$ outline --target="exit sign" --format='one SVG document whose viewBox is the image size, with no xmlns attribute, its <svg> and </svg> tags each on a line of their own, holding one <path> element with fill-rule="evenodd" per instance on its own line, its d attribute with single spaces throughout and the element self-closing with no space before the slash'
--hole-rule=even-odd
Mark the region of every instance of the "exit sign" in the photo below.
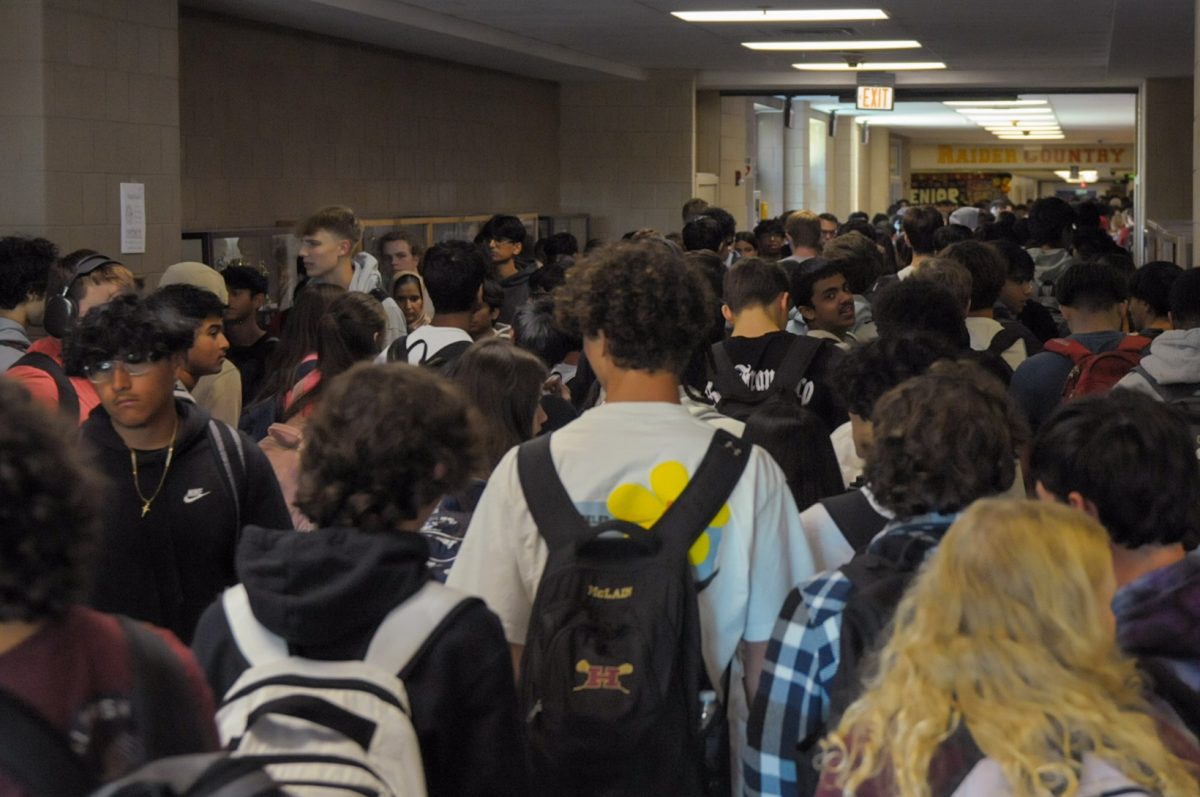
<svg viewBox="0 0 1200 797">
<path fill-rule="evenodd" d="M 860 110 L 889 111 L 894 110 L 894 88 L 887 86 L 865 86 L 859 85 L 857 89 L 857 99 L 856 108 Z"/>
</svg>

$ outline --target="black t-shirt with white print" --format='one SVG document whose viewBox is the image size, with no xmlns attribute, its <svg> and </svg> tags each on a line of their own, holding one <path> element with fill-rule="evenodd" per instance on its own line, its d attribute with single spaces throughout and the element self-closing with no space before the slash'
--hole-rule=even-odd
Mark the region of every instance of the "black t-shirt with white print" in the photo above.
<svg viewBox="0 0 1200 797">
<path fill-rule="evenodd" d="M 742 380 L 753 392 L 764 392 L 770 389 L 785 356 L 793 349 L 794 335 L 784 330 L 755 337 L 731 337 L 722 343 Z M 822 341 L 822 345 L 807 369 L 797 389 L 802 405 L 816 413 L 831 431 L 848 421 L 846 409 L 829 385 L 830 376 L 844 355 L 831 341 Z M 714 375 L 710 373 L 706 393 L 712 398 Z"/>
</svg>

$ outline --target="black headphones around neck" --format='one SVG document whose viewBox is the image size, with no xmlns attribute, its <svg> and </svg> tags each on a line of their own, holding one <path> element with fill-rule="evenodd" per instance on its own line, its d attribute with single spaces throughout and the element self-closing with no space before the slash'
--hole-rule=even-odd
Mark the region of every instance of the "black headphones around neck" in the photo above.
<svg viewBox="0 0 1200 797">
<path fill-rule="evenodd" d="M 60 293 L 47 298 L 44 311 L 43 325 L 47 333 L 60 339 L 64 337 L 78 317 L 78 303 L 69 297 L 69 293 L 77 280 L 95 270 L 108 265 L 121 265 L 103 254 L 93 254 L 85 257 L 76 265 L 74 273 L 64 286 Z"/>
</svg>

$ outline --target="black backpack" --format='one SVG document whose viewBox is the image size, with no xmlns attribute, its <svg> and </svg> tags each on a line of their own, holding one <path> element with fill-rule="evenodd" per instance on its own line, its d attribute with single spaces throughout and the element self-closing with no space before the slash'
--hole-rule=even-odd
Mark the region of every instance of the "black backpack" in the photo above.
<svg viewBox="0 0 1200 797">
<path fill-rule="evenodd" d="M 426 367 L 440 370 L 445 368 L 457 360 L 472 345 L 473 341 L 458 341 L 447 345 L 432 354 L 429 353 L 429 344 L 422 339 L 409 346 L 408 341 L 408 335 L 395 339 L 387 349 L 386 358 L 388 362 L 410 362 L 409 357 L 410 352 L 418 346 L 424 347 L 424 352 L 417 364 Z"/>
<path fill-rule="evenodd" d="M 1188 423 L 1192 442 L 1200 457 L 1200 383 L 1182 383 L 1163 385 L 1140 365 L 1131 369 L 1143 378 L 1164 402 L 1174 407 L 1184 415 Z"/>
<path fill-rule="evenodd" d="M 907 534 L 899 527 L 855 557 L 839 569 L 854 587 L 842 611 L 837 670 L 829 689 L 830 705 L 828 720 L 825 725 L 801 741 L 797 747 L 798 794 L 815 794 L 820 774 L 811 762 L 821 740 L 830 728 L 836 727 L 843 713 L 862 693 L 863 662 L 886 640 L 889 626 L 902 597 L 928 555 L 946 532 L 946 525 L 911 526 Z"/>
<path fill-rule="evenodd" d="M 58 394 L 58 403 L 60 412 L 72 421 L 77 423 L 79 418 L 80 406 L 78 394 L 63 367 L 49 355 L 39 352 L 27 352 L 10 367 L 27 366 L 42 371 L 51 377 L 55 384 Z"/>
<path fill-rule="evenodd" d="M 826 341 L 814 337 L 790 335 L 788 348 L 767 391 L 753 391 L 741 378 L 724 344 L 720 342 L 713 345 L 711 349 L 714 371 L 712 390 L 720 396 L 716 404 L 717 410 L 726 416 L 745 421 L 758 409 L 770 401 L 793 400 L 800 402 L 797 392 L 808 369 Z"/>
<path fill-rule="evenodd" d="M 191 789 L 181 787 L 214 782 L 212 775 L 225 768 L 226 755 L 195 752 L 204 732 L 198 723 L 211 721 L 196 714 L 192 685 L 177 656 L 157 633 L 144 624 L 117 616 L 128 645 L 133 688 L 130 710 L 140 745 L 144 746 L 146 761 L 161 761 L 143 766 L 118 783 L 103 787 L 101 795 L 153 795 L 163 797 L 176 794 L 265 795 L 271 791 L 223 791 L 219 788 Z M 19 697 L 0 689 L 0 725 L 4 730 L 4 744 L 0 746 L 0 769 L 26 793 L 40 797 L 83 797 L 98 786 L 68 743 L 65 735 Z M 167 781 L 181 788 L 166 790 Z M 262 784 L 265 774 L 253 780 Z M 149 779 L 147 773 L 160 773 Z"/>
<path fill-rule="evenodd" d="M 824 498 L 819 501 L 829 514 L 844 538 L 857 554 L 865 550 L 873 539 L 887 524 L 888 518 L 876 511 L 861 489 L 856 488 L 831 497 Z"/>
<path fill-rule="evenodd" d="M 536 793 L 547 795 L 653 794 L 698 795 L 706 789 L 699 694 L 704 673 L 694 575 L 687 552 L 735 488 L 752 448 L 726 432 L 718 430 L 688 487 L 651 529 L 614 519 L 593 527 L 579 514 L 557 475 L 550 453 L 550 434 L 521 445 L 517 462 L 522 491 L 550 554 L 534 600 L 521 666 L 521 695 Z"/>
</svg>

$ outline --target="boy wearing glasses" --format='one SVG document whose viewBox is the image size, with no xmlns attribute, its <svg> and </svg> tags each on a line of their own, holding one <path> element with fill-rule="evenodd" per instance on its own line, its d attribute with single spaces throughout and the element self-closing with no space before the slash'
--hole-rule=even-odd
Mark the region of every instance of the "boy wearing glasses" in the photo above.
<svg viewBox="0 0 1200 797">
<path fill-rule="evenodd" d="M 242 526 L 291 527 L 290 517 L 267 458 L 248 437 L 219 422 L 198 406 L 174 397 L 176 372 L 193 343 L 194 331 L 189 323 L 164 310 L 157 311 L 134 297 L 124 296 L 84 316 L 67 340 L 67 367 L 85 374 L 96 390 L 101 403 L 81 429 L 110 485 L 90 604 L 99 610 L 124 614 L 168 628 L 187 643 L 201 612 L 223 588 L 237 582 L 233 558 Z"/>
<path fill-rule="evenodd" d="M 510 325 L 517 309 L 530 298 L 529 277 L 537 270 L 535 266 L 526 266 L 516 259 L 522 253 L 526 234 L 525 226 L 517 217 L 506 215 L 495 215 L 488 220 L 480 231 L 480 237 L 491 259 L 491 274 L 499 281 L 504 293 L 504 299 L 499 318 L 502 323 Z"/>
</svg>

